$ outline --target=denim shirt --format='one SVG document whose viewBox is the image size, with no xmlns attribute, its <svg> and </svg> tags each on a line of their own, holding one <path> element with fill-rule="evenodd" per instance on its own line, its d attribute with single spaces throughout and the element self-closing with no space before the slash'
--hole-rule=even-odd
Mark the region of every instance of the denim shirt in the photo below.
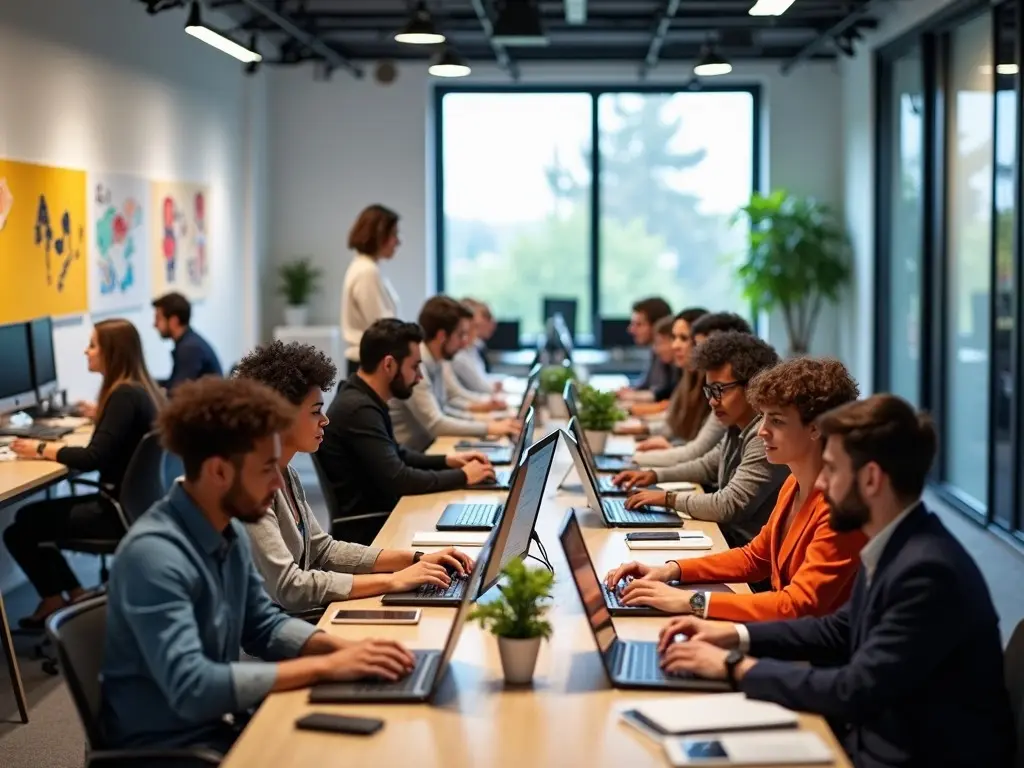
<svg viewBox="0 0 1024 768">
<path fill-rule="evenodd" d="M 102 670 L 102 723 L 108 747 L 197 746 L 222 729 L 224 715 L 243 712 L 258 705 L 271 689 L 277 677 L 276 666 L 264 661 L 240 661 L 240 651 L 270 661 L 294 658 L 316 629 L 306 622 L 290 618 L 271 603 L 253 563 L 249 540 L 242 524 L 234 519 L 221 534 L 210 524 L 179 482 L 131 528 L 118 547 L 109 583 L 107 629 Z"/>
</svg>

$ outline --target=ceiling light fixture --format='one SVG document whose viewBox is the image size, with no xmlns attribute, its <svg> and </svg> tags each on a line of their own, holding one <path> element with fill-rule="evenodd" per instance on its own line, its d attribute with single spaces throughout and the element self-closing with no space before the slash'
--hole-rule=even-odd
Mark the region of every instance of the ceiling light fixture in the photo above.
<svg viewBox="0 0 1024 768">
<path fill-rule="evenodd" d="M 419 45 L 441 44 L 445 42 L 446 36 L 438 31 L 434 25 L 432 17 L 425 2 L 421 0 L 417 5 L 409 21 L 402 30 L 395 34 L 394 39 L 400 43 Z"/>
<path fill-rule="evenodd" d="M 781 16 L 793 4 L 794 0 L 756 0 L 755 4 L 747 13 L 752 16 Z"/>
<path fill-rule="evenodd" d="M 471 73 L 471 69 L 467 62 L 450 46 L 446 46 L 435 62 L 430 65 L 427 72 L 432 76 L 448 78 L 466 77 Z"/>
<path fill-rule="evenodd" d="M 723 57 L 712 49 L 706 49 L 700 59 L 693 69 L 695 75 L 703 77 L 707 77 L 718 76 L 728 74 L 732 71 L 732 65 Z"/>
<path fill-rule="evenodd" d="M 1005 63 L 1001 64 L 997 64 L 995 68 L 995 73 L 999 75 L 1016 75 L 1019 71 L 1019 67 L 1017 64 L 1009 63 Z M 991 65 L 981 65 L 979 68 L 979 72 L 984 75 L 989 75 L 993 74 L 993 69 Z"/>
<path fill-rule="evenodd" d="M 504 5 L 495 22 L 492 37 L 494 42 L 504 46 L 547 46 L 550 42 L 544 30 L 540 12 L 533 0 L 507 0 Z"/>
<path fill-rule="evenodd" d="M 198 0 L 193 0 L 185 26 L 185 31 L 192 36 L 245 63 L 249 64 L 262 61 L 262 56 L 254 50 L 249 49 L 203 23 L 200 16 L 200 9 Z"/>
</svg>

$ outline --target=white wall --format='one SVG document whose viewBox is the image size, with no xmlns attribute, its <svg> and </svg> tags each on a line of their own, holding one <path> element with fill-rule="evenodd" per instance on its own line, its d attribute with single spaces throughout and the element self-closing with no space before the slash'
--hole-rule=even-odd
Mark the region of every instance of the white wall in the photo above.
<svg viewBox="0 0 1024 768">
<path fill-rule="evenodd" d="M 195 306 L 193 325 L 210 340 L 227 366 L 258 339 L 258 269 L 265 242 L 265 217 L 258 211 L 264 200 L 266 83 L 264 77 L 246 78 L 236 61 L 183 33 L 184 10 L 149 17 L 141 4 L 112 0 L 48 0 L 44 2 L 0 2 L 0 71 L 6 73 L 0 91 L 0 156 L 58 166 L 129 173 L 155 179 L 204 181 L 210 185 L 211 289 L 208 298 Z M 55 333 L 58 375 L 72 398 L 93 398 L 100 380 L 86 371 L 83 353 L 92 327 L 89 316 L 60 324 Z M 139 327 L 152 374 L 165 376 L 170 370 L 170 346 L 152 330 L 152 309 L 148 306 L 123 315 Z M 9 585 L 14 573 L 7 555 L 0 557 L 0 588 Z M 0 528 L 10 516 L 9 509 L 0 518 Z"/>
<path fill-rule="evenodd" d="M 309 67 L 278 69 L 270 74 L 269 144 L 271 160 L 270 183 L 275 195 L 271 210 L 271 258 L 276 264 L 307 254 L 325 271 L 325 290 L 311 303 L 312 322 L 337 324 L 340 307 L 340 282 L 350 258 L 345 246 L 348 228 L 362 207 L 372 202 L 384 203 L 400 212 L 403 247 L 394 261 L 384 266 L 400 294 L 405 315 L 413 318 L 434 283 L 432 151 L 431 136 L 431 92 L 436 80 L 428 75 L 424 64 L 403 64 L 396 82 L 384 88 L 368 77 L 360 82 L 338 71 L 330 82 L 315 82 Z M 842 130 L 839 75 L 834 64 L 804 65 L 785 78 L 775 65 L 740 65 L 729 79 L 738 83 L 760 83 L 764 89 L 764 158 L 767 184 L 817 196 L 837 206 L 842 204 Z M 522 84 L 611 85 L 636 83 L 636 66 L 535 65 L 522 67 Z M 676 65 L 657 68 L 648 79 L 649 83 L 681 85 L 690 79 L 690 68 Z M 274 295 L 275 281 L 265 282 L 264 336 L 280 319 L 280 302 Z M 814 348 L 834 352 L 836 343 L 835 323 L 827 316 L 819 325 Z M 509 83 L 509 79 L 494 66 L 476 66 L 467 84 Z M 772 322 L 770 338 L 783 350 L 786 336 L 780 324 Z"/>
<path fill-rule="evenodd" d="M 874 231 L 876 188 L 875 177 L 875 50 L 892 41 L 951 4 L 953 0 L 904 0 L 893 4 L 882 25 L 862 42 L 855 57 L 842 61 L 842 123 L 845 130 L 844 165 L 846 221 L 854 241 L 855 255 L 855 283 L 853 291 L 838 312 L 840 356 L 850 364 L 865 393 L 870 392 L 873 374 L 874 290 Z"/>
</svg>

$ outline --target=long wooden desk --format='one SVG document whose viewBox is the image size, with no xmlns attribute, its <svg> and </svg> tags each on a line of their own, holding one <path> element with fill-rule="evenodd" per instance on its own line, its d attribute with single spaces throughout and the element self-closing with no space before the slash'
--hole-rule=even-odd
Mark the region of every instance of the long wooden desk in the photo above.
<svg viewBox="0 0 1024 768">
<path fill-rule="evenodd" d="M 63 465 L 52 461 L 15 459 L 0 461 L 0 509 L 10 505 L 28 495 L 44 490 L 68 476 L 69 470 Z M 0 593 L 0 637 L 22 722 L 29 723 L 28 706 L 2 596 Z M 75 430 L 65 441 L 77 445 L 86 445 L 91 437 L 92 427 Z"/>
<path fill-rule="evenodd" d="M 473 622 L 465 626 L 442 690 L 433 705 L 309 705 L 306 690 L 274 694 L 264 702 L 223 764 L 227 768 L 325 768 L 329 766 L 404 766 L 456 768 L 494 766 L 614 766 L 618 768 L 668 765 L 660 746 L 619 721 L 617 707 L 627 701 L 661 695 L 688 695 L 612 689 L 608 683 L 556 533 L 568 507 L 579 509 L 589 552 L 600 574 L 628 559 L 659 563 L 675 556 L 698 556 L 703 553 L 628 550 L 621 529 L 605 529 L 596 514 L 586 509 L 584 496 L 556 491 L 570 461 L 566 447 L 559 445 L 536 529 L 548 552 L 556 575 L 553 605 L 549 613 L 555 629 L 551 642 L 543 643 L 532 688 L 505 688 L 496 640 Z M 453 501 L 501 499 L 505 494 L 462 491 L 403 498 L 375 541 L 378 546 L 407 549 L 416 531 L 432 530 L 445 505 Z M 335 626 L 325 617 L 319 625 L 326 631 L 352 637 L 391 637 L 412 648 L 441 649 L 455 615 L 452 608 L 424 608 L 420 624 L 413 626 Z M 384 718 L 385 728 L 372 737 L 346 736 L 296 730 L 294 721 L 312 710 Z M 623 638 L 654 640 L 664 618 L 616 618 L 615 627 Z M 817 716 L 801 716 L 802 727 L 818 732 L 835 750 L 837 767 L 851 765 L 823 720 Z M 713 539 L 715 551 L 727 547 L 716 524 L 688 521 L 687 528 L 701 528 Z M 379 605 L 379 597 L 331 605 L 370 608 Z M 447 452 L 455 441 L 445 439 L 435 445 L 437 452 Z"/>
</svg>

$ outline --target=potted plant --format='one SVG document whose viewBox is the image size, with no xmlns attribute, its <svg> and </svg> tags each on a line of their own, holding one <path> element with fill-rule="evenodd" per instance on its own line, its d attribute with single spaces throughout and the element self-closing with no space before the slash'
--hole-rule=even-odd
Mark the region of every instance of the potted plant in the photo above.
<svg viewBox="0 0 1024 768">
<path fill-rule="evenodd" d="M 286 326 L 305 326 L 308 319 L 308 302 L 312 294 L 319 290 L 319 284 L 321 273 L 319 269 L 311 265 L 309 258 L 304 258 L 282 265 L 279 270 L 281 281 L 279 292 L 285 297 L 286 305 L 284 313 Z"/>
<path fill-rule="evenodd" d="M 604 392 L 587 385 L 580 390 L 579 417 L 580 425 L 591 449 L 596 455 L 604 452 L 608 437 L 616 423 L 624 419 L 627 415 L 617 407 L 617 397 L 615 392 Z"/>
<path fill-rule="evenodd" d="M 755 310 L 781 310 L 786 326 L 790 354 L 794 356 L 809 353 L 811 336 L 823 304 L 836 302 L 841 291 L 850 279 L 850 242 L 846 232 L 828 206 L 811 198 L 791 194 L 782 188 L 767 195 L 754 194 L 749 203 L 734 215 L 733 222 L 745 219 L 749 225 L 749 254 L 737 272 L 745 297 L 751 301 Z"/>
<path fill-rule="evenodd" d="M 510 562 L 503 571 L 504 581 L 499 585 L 500 597 L 492 601 L 477 602 L 468 620 L 475 620 L 497 637 L 505 681 L 510 684 L 526 684 L 532 681 L 541 640 L 550 637 L 552 630 L 551 624 L 545 617 L 553 584 L 553 574 L 547 569 L 528 569 L 522 560 L 518 558 Z"/>
<path fill-rule="evenodd" d="M 575 379 L 575 374 L 571 366 L 562 364 L 545 366 L 542 370 L 539 381 L 539 389 L 546 397 L 546 404 L 549 415 L 554 419 L 568 419 L 568 411 L 562 396 L 565 385 L 569 380 Z"/>
</svg>

